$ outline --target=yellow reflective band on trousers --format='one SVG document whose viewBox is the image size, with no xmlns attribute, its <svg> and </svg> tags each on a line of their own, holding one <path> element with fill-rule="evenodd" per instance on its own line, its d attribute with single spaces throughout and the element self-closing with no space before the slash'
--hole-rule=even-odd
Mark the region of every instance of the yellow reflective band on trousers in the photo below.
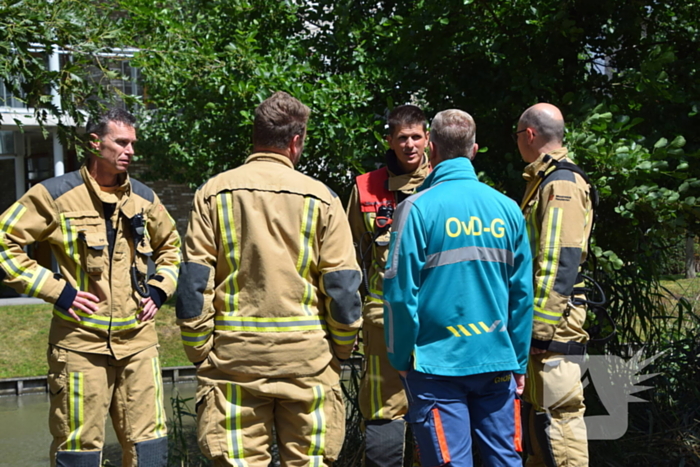
<svg viewBox="0 0 700 467">
<path fill-rule="evenodd" d="M 217 316 L 215 319 L 215 329 L 218 331 L 238 331 L 261 332 L 286 332 L 295 331 L 326 330 L 325 321 L 317 317 L 300 316 L 296 317 L 262 318 L 252 317 L 235 317 L 230 315 L 228 316 Z"/>
<path fill-rule="evenodd" d="M 163 393 L 161 373 L 159 361 L 159 357 L 154 357 L 152 360 L 152 365 L 154 382 L 155 402 L 155 413 L 156 417 L 155 422 L 155 427 L 154 431 L 155 437 L 160 438 L 166 436 L 165 413 L 163 402 Z"/>
<path fill-rule="evenodd" d="M 75 277 L 77 284 L 77 289 L 81 291 L 88 291 L 88 281 L 85 273 L 80 266 L 81 263 L 78 242 L 78 232 L 71 224 L 62 212 L 60 215 L 60 224 L 62 231 L 64 246 L 67 256 L 73 259 L 76 269 Z"/>
<path fill-rule="evenodd" d="M 324 465 L 323 460 L 323 456 L 325 449 L 326 421 L 324 407 L 325 393 L 322 385 L 312 387 L 314 395 L 313 403 L 311 408 L 312 428 L 310 439 L 310 444 L 308 454 L 310 458 L 309 465 L 313 467 L 321 467 Z"/>
<path fill-rule="evenodd" d="M 224 312 L 236 314 L 239 309 L 239 291 L 237 279 L 240 263 L 240 251 L 237 238 L 234 214 L 233 209 L 233 197 L 231 192 L 222 192 L 217 197 L 217 204 L 220 227 L 225 256 L 229 267 L 230 272 L 228 276 L 225 280 L 224 299 Z"/>
<path fill-rule="evenodd" d="M 546 301 L 553 286 L 555 281 L 559 259 L 562 223 L 562 212 L 561 208 L 553 207 L 550 211 L 545 233 L 542 267 L 535 281 L 535 295 L 534 306 L 541 309 L 545 307 Z M 538 319 L 536 314 L 535 319 Z"/>
<path fill-rule="evenodd" d="M 232 460 L 236 466 L 243 467 L 248 467 L 244 459 L 243 438 L 242 422 L 241 418 L 242 404 L 242 388 L 234 384 L 226 384 L 226 394 L 225 425 L 227 436 L 227 457 Z"/>
<path fill-rule="evenodd" d="M 380 364 L 380 357 L 377 355 L 370 355 L 368 365 L 370 393 L 370 408 L 372 415 L 371 419 L 383 419 L 383 407 L 381 393 L 382 389 L 381 384 L 382 378 Z"/>
<path fill-rule="evenodd" d="M 181 331 L 181 335 L 182 343 L 187 346 L 195 347 L 204 344 L 212 334 L 213 332 L 212 330 L 208 330 L 203 332 L 191 332 Z"/>
<path fill-rule="evenodd" d="M 366 230 L 372 234 L 370 236 L 372 256 L 372 266 L 374 271 L 369 279 L 368 284 L 369 288 L 367 298 L 370 301 L 377 303 L 383 303 L 383 294 L 379 286 L 379 282 L 381 278 L 380 273 L 385 267 L 376 260 L 379 256 L 376 247 L 376 243 L 371 240 L 375 231 L 374 224 L 374 213 L 364 213 L 364 219 Z M 366 245 L 361 245 L 362 251 L 363 254 L 367 247 Z"/>
<path fill-rule="evenodd" d="M 83 373 L 77 372 L 70 372 L 68 375 L 68 382 L 67 386 L 68 394 L 68 409 L 69 427 L 70 431 L 68 437 L 66 446 L 68 451 L 77 451 L 81 450 L 81 434 L 84 423 L 84 380 Z"/>
<path fill-rule="evenodd" d="M 76 314 L 80 317 L 81 321 L 76 320 L 65 312 L 55 307 L 52 313 L 56 316 L 67 321 L 73 322 L 87 328 L 107 330 L 121 330 L 135 328 L 139 323 L 135 316 L 125 318 L 121 318 L 104 316 L 90 315 L 80 310 L 75 310 Z"/>
<path fill-rule="evenodd" d="M 296 267 L 299 274 L 304 280 L 304 290 L 302 300 L 302 309 L 307 316 L 312 314 L 311 306 L 314 299 L 314 295 L 313 288 L 309 280 L 310 266 L 314 262 L 313 253 L 313 246 L 317 223 L 319 202 L 315 198 L 309 197 L 305 197 L 300 236 L 300 251 Z"/>
<path fill-rule="evenodd" d="M 332 339 L 336 344 L 341 345 L 348 345 L 353 344 L 357 335 L 358 331 L 356 330 L 347 331 L 343 331 L 332 329 L 331 328 L 330 332 Z"/>
</svg>

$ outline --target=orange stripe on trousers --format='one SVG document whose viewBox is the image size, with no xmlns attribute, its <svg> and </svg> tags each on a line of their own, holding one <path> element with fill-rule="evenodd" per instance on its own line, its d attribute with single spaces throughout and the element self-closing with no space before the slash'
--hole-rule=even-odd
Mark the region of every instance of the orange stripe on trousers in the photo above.
<svg viewBox="0 0 700 467">
<path fill-rule="evenodd" d="M 515 403 L 515 414 L 514 412 L 515 430 L 514 443 L 516 452 L 523 452 L 522 441 L 522 429 L 521 410 L 521 406 L 520 399 L 516 397 L 514 401 Z"/>
<path fill-rule="evenodd" d="M 433 408 L 432 410 L 436 433 L 437 438 L 439 446 L 443 464 L 448 464 L 451 460 L 446 438 L 444 432 L 442 423 L 438 408 Z"/>
</svg>

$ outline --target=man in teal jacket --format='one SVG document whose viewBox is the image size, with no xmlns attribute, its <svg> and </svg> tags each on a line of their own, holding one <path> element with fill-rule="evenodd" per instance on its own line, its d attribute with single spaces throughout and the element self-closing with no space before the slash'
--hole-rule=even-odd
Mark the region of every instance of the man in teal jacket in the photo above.
<svg viewBox="0 0 700 467">
<path fill-rule="evenodd" d="M 521 466 L 521 460 L 516 451 L 515 395 L 522 393 L 532 330 L 532 260 L 525 225 L 517 203 L 477 180 L 471 161 L 479 148 L 475 143 L 475 125 L 471 115 L 459 110 L 446 110 L 436 115 L 431 128 L 430 154 L 434 170 L 417 193 L 400 204 L 395 215 L 384 285 L 384 321 L 389 360 L 403 377 L 409 402 L 408 420 L 418 441 L 422 465 L 472 466 L 470 430 L 474 432 L 486 465 Z"/>
</svg>

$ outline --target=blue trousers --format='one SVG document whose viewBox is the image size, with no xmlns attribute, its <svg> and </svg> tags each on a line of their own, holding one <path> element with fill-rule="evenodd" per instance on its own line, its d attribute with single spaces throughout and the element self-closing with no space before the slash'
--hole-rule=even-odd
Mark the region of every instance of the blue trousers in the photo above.
<svg viewBox="0 0 700 467">
<path fill-rule="evenodd" d="M 512 467 L 522 467 L 522 461 L 515 448 L 516 417 L 515 408 L 515 382 L 510 372 L 499 372 L 459 377 L 449 377 L 426 374 L 411 370 L 404 381 L 409 407 L 406 420 L 410 423 L 419 448 L 420 462 L 423 467 L 447 466 L 456 467 L 472 467 L 472 433 L 476 439 L 485 466 Z"/>
</svg>

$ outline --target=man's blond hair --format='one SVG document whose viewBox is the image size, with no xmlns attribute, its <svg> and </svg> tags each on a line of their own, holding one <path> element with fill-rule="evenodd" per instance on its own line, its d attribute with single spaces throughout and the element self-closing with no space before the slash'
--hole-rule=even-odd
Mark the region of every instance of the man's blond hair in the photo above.
<svg viewBox="0 0 700 467">
<path fill-rule="evenodd" d="M 454 109 L 449 109 L 438 113 L 434 118 L 431 124 L 431 131 L 430 135 L 431 141 L 438 149 L 440 157 L 444 160 L 452 159 L 458 157 L 463 157 L 472 158 L 472 152 L 475 142 L 476 126 L 472 116 L 462 110 Z"/>
</svg>

